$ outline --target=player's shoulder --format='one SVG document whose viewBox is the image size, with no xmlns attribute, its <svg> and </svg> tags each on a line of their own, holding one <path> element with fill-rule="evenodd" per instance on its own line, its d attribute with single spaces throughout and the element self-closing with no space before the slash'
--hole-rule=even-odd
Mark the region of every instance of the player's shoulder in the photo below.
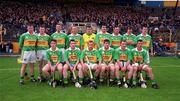
<svg viewBox="0 0 180 101">
<path fill-rule="evenodd" d="M 147 50 L 143 48 L 142 49 L 143 52 L 147 52 Z"/>
<path fill-rule="evenodd" d="M 98 49 L 100 50 L 98 51 L 101 51 L 105 48 L 102 47 Z"/>
<path fill-rule="evenodd" d="M 116 49 L 113 48 L 111 46 L 109 50 L 114 51 Z"/>
<path fill-rule="evenodd" d="M 80 51 L 80 48 L 77 48 L 76 46 L 75 50 Z"/>
<path fill-rule="evenodd" d="M 30 33 L 26 32 L 21 35 L 22 36 L 26 36 Z"/>
<path fill-rule="evenodd" d="M 118 51 L 120 50 L 120 47 L 117 48 L 113 50 Z"/>
<path fill-rule="evenodd" d="M 133 49 L 130 50 L 132 51 L 137 51 L 137 48 L 133 48 Z"/>
<path fill-rule="evenodd" d="M 57 35 L 57 32 L 55 32 L 50 35 L 52 36 Z"/>
<path fill-rule="evenodd" d="M 126 48 L 127 51 L 131 51 L 131 49 L 127 47 Z"/>
<path fill-rule="evenodd" d="M 51 48 L 50 48 L 46 50 L 46 52 L 50 52 L 51 50 Z"/>
</svg>

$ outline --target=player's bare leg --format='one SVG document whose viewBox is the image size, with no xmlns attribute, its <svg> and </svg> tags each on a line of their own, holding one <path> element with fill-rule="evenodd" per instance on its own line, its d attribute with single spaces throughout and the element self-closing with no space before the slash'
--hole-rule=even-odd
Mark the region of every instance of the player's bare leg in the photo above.
<svg viewBox="0 0 180 101">
<path fill-rule="evenodd" d="M 136 86 L 136 82 L 137 84 L 136 79 L 138 70 L 138 66 L 133 65 L 133 83 L 132 81 L 133 86 Z"/>
<path fill-rule="evenodd" d="M 44 74 L 45 75 L 47 80 L 48 80 L 48 84 L 51 85 L 50 82 L 51 84 L 51 74 L 50 76 L 51 69 L 49 65 L 47 63 L 43 68 L 42 70 Z"/>
<path fill-rule="evenodd" d="M 119 71 L 120 69 L 119 65 L 116 63 L 115 66 L 115 76 L 117 81 L 117 85 L 120 86 L 121 84 Z"/>
<path fill-rule="evenodd" d="M 63 72 L 64 84 L 68 84 L 68 79 L 67 81 L 68 74 L 67 73 L 69 69 L 69 67 L 66 63 L 63 67 Z"/>
<path fill-rule="evenodd" d="M 78 64 L 77 66 L 79 79 L 79 83 L 81 83 L 82 85 L 83 81 L 83 68 L 81 64 Z"/>
<path fill-rule="evenodd" d="M 113 82 L 114 80 L 115 71 L 115 67 L 114 64 L 109 64 L 110 74 L 110 82 Z"/>
<path fill-rule="evenodd" d="M 20 84 L 24 84 L 24 77 L 27 65 L 28 64 L 23 63 L 21 67 L 20 74 Z"/>
<path fill-rule="evenodd" d="M 146 71 L 150 78 L 152 83 L 152 88 L 156 89 L 160 88 L 159 87 L 155 81 L 154 79 L 154 75 L 152 69 L 153 68 L 151 68 L 147 65 L 146 64 L 143 68 L 144 71 Z"/>
<path fill-rule="evenodd" d="M 107 66 L 108 65 L 103 64 L 102 66 L 101 64 L 100 75 L 100 82 L 103 82 L 104 81 L 105 73 Z"/>
<path fill-rule="evenodd" d="M 60 82 L 62 82 L 63 74 L 63 68 L 62 64 L 58 64 L 57 69 L 59 73 L 59 78 Z"/>
<path fill-rule="evenodd" d="M 127 83 L 130 84 L 130 79 L 132 78 L 133 74 L 133 67 L 130 65 L 127 66 L 128 74 L 127 79 Z"/>
</svg>

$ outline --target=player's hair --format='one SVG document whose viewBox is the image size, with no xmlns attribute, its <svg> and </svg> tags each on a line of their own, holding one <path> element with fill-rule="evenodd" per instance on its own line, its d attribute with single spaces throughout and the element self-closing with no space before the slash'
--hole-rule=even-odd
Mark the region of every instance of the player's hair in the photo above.
<svg viewBox="0 0 180 101">
<path fill-rule="evenodd" d="M 63 25 L 63 23 L 62 22 L 58 22 L 58 23 L 55 24 L 57 25 Z"/>
<path fill-rule="evenodd" d="M 92 28 L 90 24 L 88 24 L 87 23 L 86 28 Z"/>
<path fill-rule="evenodd" d="M 121 43 L 124 42 L 128 42 L 126 40 L 122 40 Z"/>
<path fill-rule="evenodd" d="M 115 28 L 119 28 L 120 30 L 120 27 L 118 26 L 114 26 L 114 30 Z"/>
<path fill-rule="evenodd" d="M 75 42 L 74 38 L 73 40 L 72 38 L 70 41 L 71 44 L 71 42 Z"/>
<path fill-rule="evenodd" d="M 127 29 L 128 31 L 128 29 L 132 30 L 132 26 L 128 26 Z"/>
<path fill-rule="evenodd" d="M 105 43 L 106 42 L 110 43 L 109 39 L 105 39 L 104 42 Z"/>
<path fill-rule="evenodd" d="M 140 39 L 136 42 L 138 43 L 139 42 L 144 42 L 142 41 L 144 40 Z"/>
<path fill-rule="evenodd" d="M 39 26 L 42 28 L 45 28 L 45 25 L 43 24 Z"/>
<path fill-rule="evenodd" d="M 142 24 L 141 26 L 142 30 L 144 27 L 147 28 L 149 26 L 146 24 Z"/>
<path fill-rule="evenodd" d="M 104 25 L 105 26 L 107 27 L 107 24 L 106 23 L 102 23 L 101 25 L 101 29 Z"/>
<path fill-rule="evenodd" d="M 51 40 L 51 42 L 53 42 L 57 43 L 57 40 Z"/>
<path fill-rule="evenodd" d="M 29 26 L 34 26 L 32 22 L 30 22 L 26 25 Z"/>
<path fill-rule="evenodd" d="M 94 41 L 93 40 L 89 40 L 88 43 L 94 43 Z"/>
</svg>

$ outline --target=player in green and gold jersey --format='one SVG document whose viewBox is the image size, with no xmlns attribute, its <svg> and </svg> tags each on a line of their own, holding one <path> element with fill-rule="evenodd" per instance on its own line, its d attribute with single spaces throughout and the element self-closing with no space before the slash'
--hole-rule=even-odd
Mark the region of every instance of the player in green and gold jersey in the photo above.
<svg viewBox="0 0 180 101">
<path fill-rule="evenodd" d="M 111 47 L 115 49 L 119 48 L 120 46 L 120 42 L 122 41 L 122 37 L 120 33 L 120 29 L 117 25 L 114 29 L 114 32 L 111 37 L 112 42 Z"/>
<path fill-rule="evenodd" d="M 112 42 L 111 37 L 112 35 L 107 32 L 106 24 L 105 26 L 104 23 L 101 27 L 101 32 L 97 33 L 96 37 L 95 42 L 97 46 L 97 50 L 98 49 L 104 46 L 103 43 L 104 45 L 104 40 L 107 39 L 110 41 L 110 46 Z"/>
<path fill-rule="evenodd" d="M 100 66 L 101 62 L 100 64 L 101 58 L 101 57 L 98 50 L 94 49 L 94 42 L 93 40 L 89 40 L 88 43 L 88 48 L 84 49 L 81 54 L 81 58 L 79 59 L 81 59 L 81 63 L 83 67 L 84 70 L 83 71 L 86 76 L 88 74 L 87 70 L 88 72 L 88 66 L 90 66 L 90 68 L 94 71 L 95 71 L 94 75 L 96 79 L 99 74 L 100 70 Z M 89 65 L 88 63 L 89 61 Z"/>
<path fill-rule="evenodd" d="M 37 36 L 37 44 L 36 48 L 37 52 L 36 54 L 37 56 L 37 60 L 39 63 L 39 75 L 38 80 L 41 82 L 43 78 L 42 73 L 42 68 L 46 63 L 46 50 L 49 49 L 50 37 L 50 36 L 45 33 L 45 26 L 41 25 L 39 29 L 39 34 Z"/>
<path fill-rule="evenodd" d="M 150 63 L 149 52 L 149 48 L 151 51 L 150 50 L 152 57 L 153 55 L 153 51 L 152 40 L 151 36 L 146 33 L 148 33 L 148 29 L 147 26 L 143 25 L 145 26 L 142 26 L 142 33 L 139 35 L 138 35 L 136 40 L 143 40 L 143 47 L 148 53 L 148 57 L 147 55 L 148 61 L 147 59 L 148 65 Z"/>
<path fill-rule="evenodd" d="M 52 81 L 55 80 L 55 71 L 58 70 L 60 75 L 61 73 L 62 75 L 62 51 L 59 50 L 56 45 L 57 45 L 57 41 L 55 40 L 51 40 L 50 45 L 51 46 L 50 49 L 49 48 L 46 52 L 46 58 L 48 63 L 43 67 L 43 72 L 46 76 L 47 80 L 48 78 L 48 83 L 52 84 L 50 83 L 54 82 Z"/>
<path fill-rule="evenodd" d="M 110 72 L 110 82 L 113 82 L 114 78 L 114 74 L 115 70 L 114 64 L 113 61 L 114 63 L 113 59 L 115 54 L 113 53 L 115 52 L 113 48 L 110 47 L 110 41 L 107 39 L 105 39 L 104 42 L 104 47 L 100 48 L 99 51 L 102 58 L 101 64 L 100 77 L 100 82 L 103 82 L 104 80 L 104 74 L 106 70 L 109 75 L 109 70 Z"/>
<path fill-rule="evenodd" d="M 130 63 L 132 59 L 132 57 L 131 50 L 126 47 L 127 42 L 124 40 L 121 42 L 121 47 L 120 47 L 115 50 L 115 54 L 116 54 L 114 59 L 118 62 L 115 63 L 116 72 L 115 70 L 115 75 L 117 80 L 117 84 L 120 85 L 121 83 L 120 79 L 119 78 L 119 71 L 120 69 L 123 73 L 123 75 L 121 76 L 125 77 L 126 73 L 126 71 L 128 71 L 127 80 L 123 81 L 124 85 L 126 82 L 128 88 L 128 84 L 130 84 L 130 79 L 132 78 L 133 72 L 133 68 Z M 126 86 L 125 84 L 124 86 Z"/>
<path fill-rule="evenodd" d="M 21 35 L 19 41 L 19 45 L 22 50 L 22 64 L 20 72 L 20 84 L 24 84 L 24 77 L 27 65 L 28 64 L 30 65 L 30 69 L 31 81 L 34 82 L 37 80 L 34 77 L 34 64 L 36 61 L 36 51 L 35 53 L 36 48 L 37 36 L 34 32 L 34 28 L 32 24 L 28 24 L 27 29 L 29 31 Z"/>
<path fill-rule="evenodd" d="M 69 41 L 67 36 L 66 33 L 65 33 L 62 31 L 63 23 L 57 23 L 56 26 L 56 32 L 54 32 L 51 36 L 51 40 L 57 40 L 57 44 L 58 50 L 59 48 L 62 52 L 63 56 L 62 60 L 63 59 L 64 62 L 64 52 L 65 50 L 68 46 L 68 41 Z"/>
<path fill-rule="evenodd" d="M 78 70 L 79 82 L 82 83 L 83 81 L 83 71 L 82 67 L 80 63 L 80 58 L 81 52 L 80 54 L 80 49 L 75 47 L 76 45 L 76 41 L 74 40 L 70 40 L 70 46 L 67 50 L 66 48 L 65 55 L 65 57 L 64 58 L 66 62 L 66 63 L 63 68 L 63 74 L 64 80 L 64 84 L 67 84 L 68 82 L 67 78 L 68 74 L 67 71 L 70 70 L 71 72 L 75 72 L 73 71 Z"/>
<path fill-rule="evenodd" d="M 147 73 L 149 76 L 152 83 L 152 88 L 157 89 L 159 88 L 157 84 L 154 79 L 154 75 L 152 69 L 148 64 L 148 54 L 147 49 L 146 51 L 143 47 L 142 49 L 143 44 L 143 40 L 138 40 L 137 43 L 137 47 L 132 50 L 133 62 L 132 66 L 133 66 L 134 69 L 133 74 L 133 85 L 136 85 L 136 80 L 137 72 L 142 70 L 146 72 L 147 72 Z"/>
<path fill-rule="evenodd" d="M 122 39 L 125 40 L 126 40 L 127 44 L 127 48 L 132 49 L 134 49 L 136 45 L 136 37 L 132 32 L 132 27 L 128 26 L 126 34 L 124 34 Z"/>
<path fill-rule="evenodd" d="M 77 26 L 72 26 L 71 33 L 72 34 L 68 35 L 69 42 L 71 40 L 75 40 L 76 44 L 76 47 L 80 49 L 81 51 L 83 48 L 84 42 L 82 36 L 76 32 L 78 32 Z"/>
</svg>

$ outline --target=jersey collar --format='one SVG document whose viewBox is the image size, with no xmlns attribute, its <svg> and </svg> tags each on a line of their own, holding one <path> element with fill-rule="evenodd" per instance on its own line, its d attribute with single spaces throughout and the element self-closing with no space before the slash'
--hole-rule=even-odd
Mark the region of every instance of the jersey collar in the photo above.
<svg viewBox="0 0 180 101">
<path fill-rule="evenodd" d="M 112 36 L 121 36 L 120 33 L 117 35 L 116 35 L 113 33 L 112 32 Z"/>
<path fill-rule="evenodd" d="M 35 35 L 35 33 L 34 31 L 32 35 Z M 31 35 L 28 31 L 27 33 Z"/>
<path fill-rule="evenodd" d="M 68 50 L 72 50 L 69 46 Z M 79 49 L 75 47 L 75 49 L 73 50 L 75 50 Z"/>
<path fill-rule="evenodd" d="M 122 48 L 120 47 L 118 48 L 122 50 Z M 125 50 L 129 49 L 127 48 L 126 46 Z"/>
<path fill-rule="evenodd" d="M 143 51 L 143 47 L 141 51 L 138 51 L 137 47 L 134 49 L 139 52 L 142 52 Z"/>
<path fill-rule="evenodd" d="M 57 46 L 55 51 L 52 50 L 52 48 L 49 48 L 51 49 L 49 50 L 54 52 L 58 50 Z"/>
<path fill-rule="evenodd" d="M 63 33 L 63 31 L 57 32 L 57 31 L 54 33 Z"/>
<path fill-rule="evenodd" d="M 38 35 L 39 36 L 47 36 L 46 32 L 44 35 L 41 35 L 39 32 Z"/>
<path fill-rule="evenodd" d="M 105 49 L 106 48 L 102 47 L 103 50 L 105 50 Z M 110 50 L 111 48 L 110 46 L 108 50 Z M 107 51 L 107 50 L 106 50 L 106 51 Z"/>
<path fill-rule="evenodd" d="M 99 34 L 103 34 L 102 31 L 100 31 Z M 110 34 L 107 32 L 105 33 L 104 34 Z"/>
<path fill-rule="evenodd" d="M 73 35 L 72 33 L 68 36 L 78 36 L 80 34 L 76 33 L 76 35 Z"/>
<path fill-rule="evenodd" d="M 143 36 L 142 32 L 140 35 L 141 36 Z M 150 35 L 146 34 L 146 37 Z"/>
<path fill-rule="evenodd" d="M 130 36 L 134 36 L 133 32 L 132 34 L 131 32 Z M 125 35 L 128 35 L 126 32 Z"/>
</svg>

